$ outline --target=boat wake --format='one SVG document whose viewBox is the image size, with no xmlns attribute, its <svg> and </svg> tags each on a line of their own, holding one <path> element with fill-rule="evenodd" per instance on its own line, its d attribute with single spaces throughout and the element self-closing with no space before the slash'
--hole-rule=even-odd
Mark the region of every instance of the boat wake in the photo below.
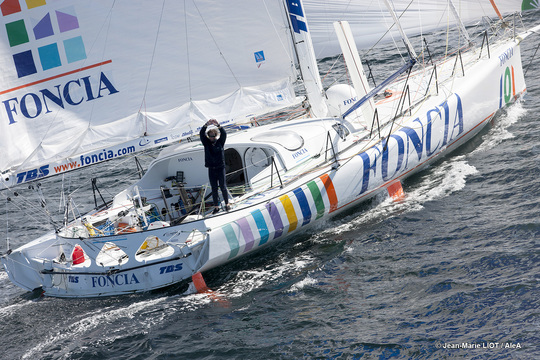
<svg viewBox="0 0 540 360">
<path fill-rule="evenodd" d="M 161 303 L 168 301 L 168 297 L 161 297 L 134 303 L 128 306 L 113 306 L 85 311 L 73 316 L 70 324 L 58 326 L 58 330 L 51 332 L 49 336 L 32 348 L 27 351 L 21 358 L 26 359 L 39 358 L 48 354 L 48 351 L 61 349 L 61 354 L 55 353 L 54 358 L 60 358 L 80 349 L 82 338 L 99 338 L 104 324 L 114 324 L 117 326 L 112 326 L 108 332 L 106 339 L 101 341 L 113 342 L 117 339 L 123 338 L 128 334 L 135 333 L 144 329 L 150 330 L 155 324 L 160 324 L 168 314 L 165 311 L 155 312 L 155 309 L 165 307 Z M 152 316 L 144 316 L 149 312 L 153 312 Z M 71 307 L 74 311 L 77 307 Z M 145 319 L 139 321 L 136 319 Z"/>
</svg>

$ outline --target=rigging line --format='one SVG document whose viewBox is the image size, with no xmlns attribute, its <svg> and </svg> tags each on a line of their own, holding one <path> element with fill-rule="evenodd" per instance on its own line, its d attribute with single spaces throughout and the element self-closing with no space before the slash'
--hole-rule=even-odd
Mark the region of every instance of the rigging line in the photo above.
<svg viewBox="0 0 540 360">
<path fill-rule="evenodd" d="M 12 199 L 7 201 L 9 201 L 19 210 L 24 213 L 33 220 L 37 223 L 41 223 L 39 219 L 34 216 L 35 213 L 43 211 L 42 210 L 42 209 L 33 205 L 28 206 L 24 207 L 20 204 L 16 202 L 15 202 L 13 198 L 9 198 Z M 27 207 L 34 208 L 35 212 L 29 212 Z"/>
<path fill-rule="evenodd" d="M 525 70 L 524 75 L 524 77 L 527 73 L 536 55 L 536 54 L 540 47 L 540 42 L 533 55 L 534 56 L 532 56 L 530 61 Z"/>
<path fill-rule="evenodd" d="M 109 160 L 101 162 L 102 165 L 103 163 L 118 160 L 118 163 L 117 163 L 110 168 L 115 169 L 119 167 L 132 160 L 133 157 L 138 156 L 134 154 L 129 154 L 119 158 L 109 159 Z M 76 192 L 82 189 L 84 185 L 82 183 L 76 187 L 73 191 L 69 192 L 69 196 L 73 195 Z M 135 175 L 137 174 L 136 170 L 131 170 L 130 173 L 126 174 L 126 176 L 129 175 Z M 109 192 L 107 193 L 112 196 L 114 195 Z M 146 151 L 150 151 L 153 149 L 149 149 Z M 124 166 L 123 170 L 127 169 Z M 141 153 L 137 154 L 141 156 Z M 70 183 L 71 181 L 71 176 L 70 178 Z"/>
<path fill-rule="evenodd" d="M 28 200 L 25 196 L 20 193 L 16 191 L 14 191 L 12 195 L 16 197 L 21 200 L 17 201 L 22 204 L 23 203 L 25 204 L 27 208 L 34 211 L 34 213 L 37 213 L 44 212 L 45 215 L 47 215 L 44 211 L 42 207 L 35 205 L 33 201 Z M 26 211 L 21 206 L 20 210 L 22 210 L 26 213 L 30 215 L 31 214 Z"/>
<path fill-rule="evenodd" d="M 6 196 L 6 203 L 5 201 L 6 207 L 5 213 L 6 215 L 6 250 L 8 251 L 10 250 L 9 241 L 9 216 L 8 199 Z"/>
<path fill-rule="evenodd" d="M 148 73 L 146 81 L 145 88 L 143 94 L 143 102 L 145 99 L 148 88 L 150 77 L 152 70 L 158 42 L 158 39 L 162 22 L 165 4 L 165 0 L 163 0 L 162 5 L 161 11 L 155 38 L 153 50 Z M 141 106 L 142 108 L 142 103 Z"/>
<path fill-rule="evenodd" d="M 338 61 L 342 58 L 342 54 L 339 54 L 334 62 L 324 77 L 325 78 L 322 78 L 321 82 L 323 82 L 333 69 Z M 336 83 L 347 74 L 348 74 L 348 71 L 345 71 L 345 73 L 343 73 L 338 77 L 334 79 L 334 81 L 324 88 L 324 91 L 328 90 L 330 87 Z"/>
<path fill-rule="evenodd" d="M 225 63 L 236 82 L 239 87 L 242 87 L 240 83 L 232 69 L 227 60 L 223 54 L 218 44 L 206 22 L 204 19 L 202 14 L 197 6 L 195 2 L 193 3 L 202 21 L 214 43 L 218 50 L 220 55 Z"/>
<path fill-rule="evenodd" d="M 189 41 L 188 32 L 187 19 L 186 0 L 184 0 L 184 18 L 185 40 L 186 48 L 187 70 L 188 84 L 190 103 L 192 100 L 192 92 L 191 79 L 190 60 Z"/>
</svg>

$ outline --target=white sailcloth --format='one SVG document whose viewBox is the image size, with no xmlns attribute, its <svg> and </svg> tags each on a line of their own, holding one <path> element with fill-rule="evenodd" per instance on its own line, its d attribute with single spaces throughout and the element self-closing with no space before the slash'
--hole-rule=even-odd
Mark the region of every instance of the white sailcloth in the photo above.
<svg viewBox="0 0 540 360">
<path fill-rule="evenodd" d="M 181 1 L 103 0 L 74 2 L 69 0 L 41 1 L 5 0 L 0 6 L 3 25 L 0 30 L 0 59 L 2 70 L 0 81 L 0 169 L 5 187 L 73 169 L 189 136 L 209 118 L 216 118 L 223 123 L 234 122 L 262 112 L 291 105 L 296 101 L 292 86 L 296 78 L 287 18 L 281 1 Z"/>
<path fill-rule="evenodd" d="M 335 0 L 331 1 L 317 0 L 304 0 L 303 3 L 310 20 L 311 34 L 316 54 L 318 58 L 333 56 L 341 52 L 333 27 L 333 21 L 349 21 L 358 49 L 368 49 L 381 39 L 393 23 L 382 1 L 360 0 Z M 454 27 L 455 19 L 451 12 L 447 1 L 435 0 L 394 0 L 390 2 L 400 19 L 400 23 L 408 36 L 424 33 L 440 28 L 445 28 L 449 25 Z M 498 17 L 489 0 L 453 0 L 454 5 L 462 21 L 467 25 L 479 21 L 483 16 Z M 497 0 L 496 4 L 501 14 L 507 14 L 529 8 L 531 0 Z"/>
</svg>

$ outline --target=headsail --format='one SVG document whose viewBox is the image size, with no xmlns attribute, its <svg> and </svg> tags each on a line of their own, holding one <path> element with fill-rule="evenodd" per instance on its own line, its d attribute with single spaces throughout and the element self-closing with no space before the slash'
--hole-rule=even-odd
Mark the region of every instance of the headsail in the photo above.
<svg viewBox="0 0 540 360">
<path fill-rule="evenodd" d="M 318 58 L 337 55 L 341 52 L 333 30 L 333 21 L 349 21 L 358 49 L 367 49 L 374 45 L 387 31 L 392 22 L 385 7 L 382 2 L 361 0 L 356 1 L 344 0 L 325 1 L 321 0 L 304 0 L 303 4 L 309 16 L 311 32 L 316 55 Z M 410 36 L 431 31 L 438 28 L 445 28 L 448 23 L 455 24 L 455 20 L 449 8 L 448 1 L 432 0 L 413 1 L 409 0 L 393 0 L 392 5 L 406 33 Z M 455 0 L 454 4 L 461 19 L 465 24 L 478 21 L 483 16 L 496 17 L 497 15 L 489 1 L 471 0 Z M 517 12 L 530 7 L 531 0 L 496 0 L 497 6 L 502 14 Z"/>
<path fill-rule="evenodd" d="M 84 166 L 188 136 L 211 116 L 225 123 L 247 118 L 264 111 L 289 106 L 297 101 L 291 84 L 296 78 L 287 18 L 281 1 L 252 2 L 238 1 L 217 2 L 209 1 L 145 1 L 103 0 L 87 2 L 5 0 L 0 6 L 2 21 L 0 48 L 2 71 L 0 88 L 0 171 L 5 187 Z"/>
</svg>

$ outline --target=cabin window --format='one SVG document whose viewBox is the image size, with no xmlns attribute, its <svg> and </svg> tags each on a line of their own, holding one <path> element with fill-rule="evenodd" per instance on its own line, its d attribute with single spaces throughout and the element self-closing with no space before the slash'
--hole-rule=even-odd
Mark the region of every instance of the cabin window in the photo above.
<svg viewBox="0 0 540 360">
<path fill-rule="evenodd" d="M 334 124 L 332 127 L 337 133 L 340 137 L 340 138 L 344 140 L 349 134 L 350 133 L 348 129 L 342 124 Z"/>
<path fill-rule="evenodd" d="M 245 185 L 245 179 L 244 168 L 241 156 L 236 149 L 230 148 L 225 150 L 225 158 L 226 176 L 226 180 L 227 186 Z"/>
</svg>

